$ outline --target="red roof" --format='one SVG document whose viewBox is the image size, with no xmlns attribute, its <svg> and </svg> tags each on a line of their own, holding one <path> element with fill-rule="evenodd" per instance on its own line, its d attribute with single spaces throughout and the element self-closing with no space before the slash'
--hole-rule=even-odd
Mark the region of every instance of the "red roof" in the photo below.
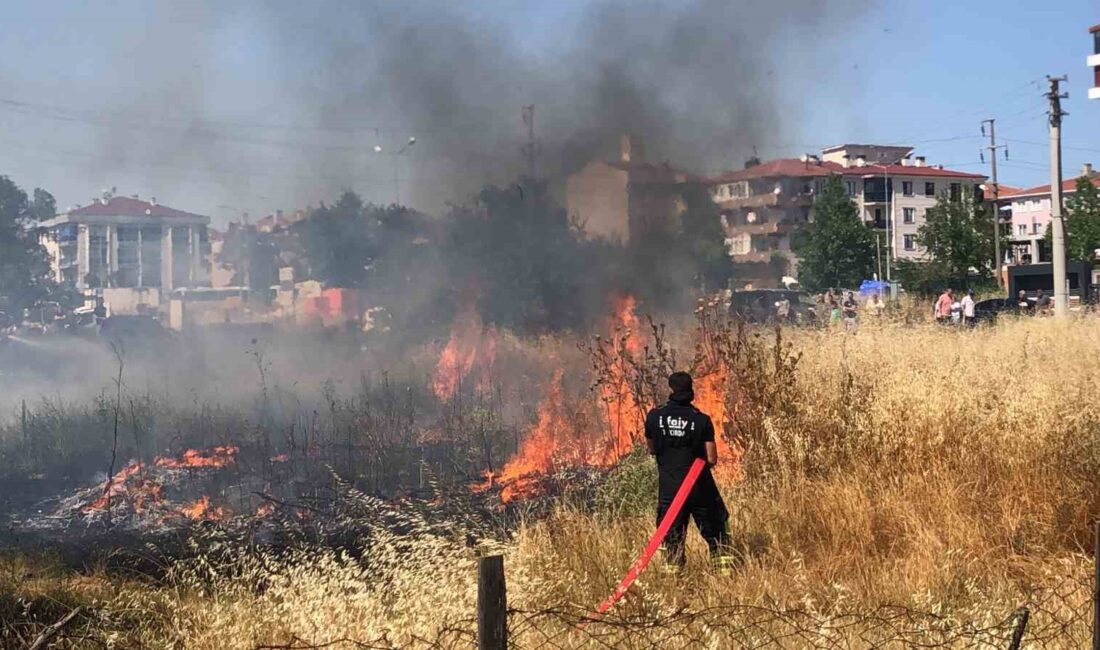
<svg viewBox="0 0 1100 650">
<path fill-rule="evenodd" d="M 886 174 L 890 176 L 950 177 L 949 178 L 985 179 L 986 175 L 945 169 L 939 166 L 919 166 L 911 165 L 907 166 L 898 164 L 885 165 L 868 164 L 862 167 L 851 167 L 846 169 L 841 165 L 835 165 L 844 175 L 856 175 L 869 176 Z"/>
<path fill-rule="evenodd" d="M 1100 24 L 1098 24 L 1091 27 L 1090 27 L 1089 31 L 1090 33 L 1094 33 L 1100 31 Z"/>
<path fill-rule="evenodd" d="M 127 197 L 115 196 L 104 202 L 98 200 L 86 206 L 71 210 L 67 214 L 71 216 L 116 216 L 186 218 L 195 218 L 206 219 L 201 215 L 187 212 L 142 200 Z"/>
<path fill-rule="evenodd" d="M 855 166 L 845 167 L 838 163 L 823 161 L 819 162 L 811 161 L 807 162 L 800 159 L 777 159 L 742 170 L 726 172 L 710 179 L 714 183 L 719 183 L 781 177 L 813 177 L 837 174 L 848 176 L 873 176 L 885 174 L 893 176 L 945 177 L 978 180 L 986 178 L 985 175 L 944 169 L 934 166 L 879 165 L 869 164 L 861 167 Z"/>
<path fill-rule="evenodd" d="M 1051 186 L 1050 184 L 1043 185 L 1010 192 L 1004 191 L 1004 185 L 1000 194 L 1001 199 L 1009 198 L 1013 199 L 1031 197 L 1039 197 L 1049 195 Z M 1073 179 L 1063 180 L 1062 188 L 1063 193 L 1070 193 L 1074 192 L 1076 188 L 1077 178 L 1071 178 Z M 1100 173 L 1095 173 L 1091 176 L 1091 180 L 1094 186 L 1100 187 Z"/>
<path fill-rule="evenodd" d="M 762 163 L 745 169 L 725 172 L 709 180 L 716 183 L 749 180 L 763 178 L 788 177 L 826 176 L 835 172 L 833 163 L 823 163 L 805 162 L 799 159 L 778 159 Z"/>
</svg>

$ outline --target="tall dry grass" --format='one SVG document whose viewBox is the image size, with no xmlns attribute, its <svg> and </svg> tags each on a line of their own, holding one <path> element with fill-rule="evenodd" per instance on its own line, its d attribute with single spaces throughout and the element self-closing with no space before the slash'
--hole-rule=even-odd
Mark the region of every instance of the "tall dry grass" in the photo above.
<svg viewBox="0 0 1100 650">
<path fill-rule="evenodd" d="M 514 615 L 516 647 L 613 645 L 623 647 L 903 647 L 919 642 L 961 647 L 1000 642 L 1003 621 L 1020 605 L 1032 607 L 1031 647 L 1081 647 L 1089 635 L 1091 523 L 1100 513 L 1100 322 L 1023 319 L 973 331 L 865 322 L 856 335 L 831 330 L 793 332 L 790 351 L 773 352 L 767 332 L 754 339 L 765 378 L 774 360 L 797 357 L 791 408 L 771 409 L 734 427 L 746 438 L 744 480 L 723 485 L 742 567 L 732 576 L 715 575 L 704 562 L 703 545 L 693 535 L 689 568 L 678 577 L 651 568 L 616 609 L 615 622 L 669 620 L 662 630 L 611 626 L 580 632 L 561 611 L 579 613 L 608 594 L 653 530 L 654 471 L 645 455 L 633 455 L 615 470 L 593 508 L 564 503 L 548 517 L 529 521 L 497 546 L 506 554 L 510 607 L 547 616 Z M 58 577 L 56 588 L 77 601 L 82 588 L 95 595 L 103 612 L 127 612 L 116 634 L 154 647 L 251 648 L 266 644 L 333 643 L 332 647 L 357 647 L 347 639 L 380 645 L 470 645 L 475 603 L 474 555 L 461 539 L 435 534 L 381 539 L 367 563 L 331 551 L 307 549 L 270 556 L 240 555 L 233 571 L 208 571 L 201 562 L 178 566 L 170 581 L 156 586 L 130 583 L 105 589 L 102 581 Z M 694 619 L 675 618 L 680 611 L 712 613 Z M 9 596 L 20 593 L 17 585 L 6 584 Z"/>
</svg>

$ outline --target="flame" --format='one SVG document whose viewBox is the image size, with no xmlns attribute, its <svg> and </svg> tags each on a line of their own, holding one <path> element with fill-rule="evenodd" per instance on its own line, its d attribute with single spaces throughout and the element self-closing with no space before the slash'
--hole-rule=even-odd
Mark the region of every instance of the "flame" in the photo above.
<svg viewBox="0 0 1100 650">
<path fill-rule="evenodd" d="M 186 517 L 193 520 L 220 520 L 225 518 L 228 514 L 225 508 L 218 506 L 211 507 L 209 497 L 204 495 L 190 505 L 185 505 L 180 508 L 180 513 Z"/>
<path fill-rule="evenodd" d="M 142 464 L 138 462 L 131 462 L 109 479 L 100 497 L 82 508 L 84 512 L 106 508 L 113 500 L 128 498 L 135 511 L 142 511 L 150 502 L 154 503 L 160 500 L 162 493 L 162 486 L 151 480 L 141 479 L 131 482 L 132 477 L 139 474 L 143 468 Z"/>
<path fill-rule="evenodd" d="M 279 454 L 270 458 L 270 461 L 276 463 L 281 463 L 288 462 L 289 458 L 288 454 L 282 453 L 284 454 Z"/>
<path fill-rule="evenodd" d="M 179 459 L 161 457 L 155 458 L 155 463 L 158 467 L 177 468 L 222 467 L 235 463 L 235 457 L 239 450 L 237 446 L 217 446 L 207 450 L 187 449 Z"/>
<path fill-rule="evenodd" d="M 559 467 L 583 462 L 586 450 L 583 444 L 585 437 L 577 427 L 577 418 L 568 412 L 563 396 L 562 382 L 563 370 L 558 368 L 547 385 L 544 397 L 537 408 L 537 421 L 525 436 L 516 454 L 499 473 L 488 475 L 488 482 L 481 487 L 488 487 L 495 483 L 502 484 L 501 499 L 505 502 L 526 493 L 540 475 L 553 471 Z"/>
<path fill-rule="evenodd" d="M 477 312 L 475 296 L 464 303 L 455 318 L 449 340 L 440 355 L 432 381 L 432 390 L 439 400 L 446 401 L 454 397 L 463 379 L 477 368 L 477 386 L 479 390 L 485 390 L 489 387 L 492 367 L 495 360 L 497 341 L 496 328 L 484 326 Z"/>
<path fill-rule="evenodd" d="M 618 363 L 609 367 L 609 374 L 599 385 L 601 401 L 604 405 L 605 415 L 609 429 L 611 444 L 606 449 L 599 465 L 610 465 L 629 452 L 633 446 L 646 415 L 644 407 L 637 402 L 630 388 L 627 368 Z M 609 324 L 609 329 L 616 345 L 634 359 L 640 358 L 644 351 L 645 341 L 640 330 L 640 322 L 636 314 L 636 301 L 632 296 L 626 295 L 613 299 L 613 314 Z"/>
<path fill-rule="evenodd" d="M 739 481 L 742 476 L 740 461 L 742 453 L 739 447 L 731 446 L 725 435 L 727 417 L 725 395 L 728 388 L 729 370 L 724 366 L 719 366 L 710 372 L 700 376 L 695 380 L 696 394 L 694 402 L 695 406 L 711 417 L 715 430 L 715 439 L 720 463 L 714 469 L 715 476 L 721 480 L 733 482 Z"/>
<path fill-rule="evenodd" d="M 265 517 L 269 516 L 275 512 L 275 505 L 270 502 L 264 502 L 258 506 L 255 513 L 257 517 Z"/>
<path fill-rule="evenodd" d="M 481 490 L 497 483 L 502 485 L 501 500 L 506 503 L 520 496 L 528 495 L 537 484 L 540 476 L 564 467 L 612 465 L 630 451 L 644 420 L 644 409 L 638 404 L 629 388 L 626 367 L 615 366 L 599 389 L 600 405 L 607 427 L 607 439 L 592 435 L 595 419 L 585 417 L 586 413 L 570 409 L 563 397 L 563 369 L 557 368 L 544 390 L 544 397 L 537 408 L 536 424 L 527 432 L 516 454 L 499 473 L 487 475 L 487 482 L 481 485 Z M 641 334 L 633 296 L 624 296 L 614 300 L 608 328 L 615 343 L 636 358 L 644 351 L 645 341 Z"/>
</svg>

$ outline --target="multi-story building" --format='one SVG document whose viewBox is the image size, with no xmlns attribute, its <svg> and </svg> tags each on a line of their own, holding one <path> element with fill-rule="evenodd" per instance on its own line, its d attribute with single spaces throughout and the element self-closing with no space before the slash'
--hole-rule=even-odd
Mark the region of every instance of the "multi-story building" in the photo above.
<svg viewBox="0 0 1100 650">
<path fill-rule="evenodd" d="M 666 164 L 646 163 L 640 141 L 629 136 L 622 136 L 620 143 L 619 159 L 612 161 L 599 160 L 590 162 L 581 170 L 569 176 L 566 182 L 566 206 L 569 217 L 581 223 L 587 236 L 598 237 L 625 244 L 642 232 L 676 230 L 685 207 L 681 192 L 683 183 L 687 181 L 687 174 Z"/>
<path fill-rule="evenodd" d="M 924 255 L 916 240 L 926 212 L 941 195 L 958 196 L 965 190 L 977 192 L 986 176 L 926 165 L 924 157 L 911 158 L 912 147 L 846 144 L 824 149 L 820 157 L 808 155 L 798 159 L 779 159 L 722 174 L 707 181 L 714 201 L 718 204 L 733 262 L 771 262 L 775 254 L 783 254 L 796 265 L 797 261 L 791 250 L 791 236 L 812 218 L 812 205 L 825 179 L 833 174 L 841 176 L 848 194 L 856 204 L 864 222 L 877 232 L 884 254 L 892 248 L 898 258 L 915 259 Z"/>
<path fill-rule="evenodd" d="M 72 209 L 40 224 L 40 238 L 49 255 L 54 279 L 77 289 L 94 291 L 110 301 L 116 314 L 161 306 L 167 293 L 177 288 L 189 288 L 209 285 L 209 277 L 207 228 L 209 217 L 182 211 L 158 204 L 155 198 L 145 201 L 135 197 L 120 197 L 106 191 L 102 197 L 85 206 Z"/>
<path fill-rule="evenodd" d="M 1088 99 L 1100 99 L 1100 24 L 1091 27 L 1089 31 L 1092 38 L 1092 45 L 1093 53 L 1087 57 L 1087 65 L 1093 69 L 1093 86 L 1088 90 Z"/>
<path fill-rule="evenodd" d="M 1008 192 L 1002 191 L 1000 195 L 1001 200 L 1011 206 L 1011 231 L 1009 253 L 1012 260 L 1017 263 L 1034 263 L 1045 262 L 1041 244 L 1051 219 L 1051 186 L 1049 184 Z M 1100 187 L 1100 173 L 1094 171 L 1091 164 L 1087 164 L 1082 167 L 1081 175 L 1090 179 L 1095 186 Z M 1063 181 L 1062 188 L 1063 198 L 1073 195 L 1076 190 L 1077 177 Z"/>
</svg>

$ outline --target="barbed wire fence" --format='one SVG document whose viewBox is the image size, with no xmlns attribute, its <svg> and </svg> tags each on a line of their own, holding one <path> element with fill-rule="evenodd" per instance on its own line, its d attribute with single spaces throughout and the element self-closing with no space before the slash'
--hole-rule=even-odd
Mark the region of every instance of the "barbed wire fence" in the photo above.
<svg viewBox="0 0 1100 650">
<path fill-rule="evenodd" d="M 1089 577 L 1067 577 L 1055 586 L 1028 592 L 1021 607 L 993 620 L 982 622 L 961 620 L 952 615 L 898 606 L 886 606 L 864 611 L 824 613 L 808 610 L 740 604 L 710 607 L 698 610 L 681 609 L 657 615 L 607 615 L 595 621 L 585 607 L 571 606 L 507 610 L 507 645 L 479 644 L 477 616 L 444 625 L 433 638 L 416 638 L 412 644 L 393 645 L 384 639 L 366 640 L 340 639 L 315 645 L 297 637 L 284 644 L 256 646 L 256 650 L 313 650 L 321 648 L 346 648 L 381 650 L 403 647 L 431 649 L 482 648 L 489 650 L 506 647 L 514 650 L 596 648 L 639 650 L 678 648 L 716 648 L 733 647 L 754 650 L 782 648 L 809 648 L 825 650 L 854 650 L 898 648 L 975 648 L 979 649 L 1062 648 L 1088 648 L 1092 638 L 1091 605 L 1093 594 Z"/>
</svg>

